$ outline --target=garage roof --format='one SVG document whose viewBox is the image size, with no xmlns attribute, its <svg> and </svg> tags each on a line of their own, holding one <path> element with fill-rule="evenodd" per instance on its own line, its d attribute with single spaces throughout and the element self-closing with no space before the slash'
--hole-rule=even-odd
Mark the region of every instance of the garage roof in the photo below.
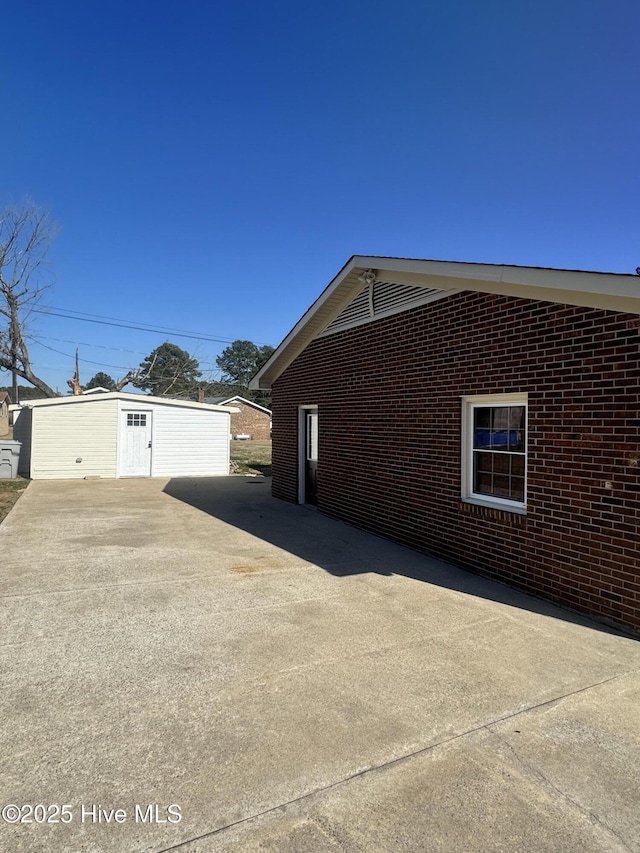
<svg viewBox="0 0 640 853">
<path fill-rule="evenodd" d="M 86 404 L 100 402 L 111 399 L 115 399 L 138 404 L 159 404 L 176 407 L 225 412 L 229 414 L 240 410 L 227 406 L 206 404 L 188 400 L 182 400 L 121 392 L 107 392 L 90 395 L 75 395 L 60 397 L 28 400 L 23 403 L 23 407 L 43 407 L 76 404 Z"/>
</svg>

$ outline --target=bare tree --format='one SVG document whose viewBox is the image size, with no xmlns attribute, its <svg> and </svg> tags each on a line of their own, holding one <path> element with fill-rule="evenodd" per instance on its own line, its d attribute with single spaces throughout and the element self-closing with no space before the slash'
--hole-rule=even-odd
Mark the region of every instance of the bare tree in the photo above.
<svg viewBox="0 0 640 853">
<path fill-rule="evenodd" d="M 148 373 L 140 369 L 136 368 L 137 369 L 130 369 L 124 377 L 116 382 L 114 390 L 117 391 L 121 391 L 127 384 L 135 384 L 144 381 L 148 378 Z"/>
<path fill-rule="evenodd" d="M 127 384 L 146 381 L 147 377 L 146 373 L 138 368 L 130 368 L 124 376 L 120 379 L 117 382 L 105 373 L 97 373 L 85 388 L 80 383 L 80 364 L 78 352 L 76 348 L 76 369 L 71 379 L 67 379 L 67 385 L 71 388 L 71 392 L 74 397 L 78 397 L 87 390 L 101 384 L 101 381 L 95 382 L 92 381 L 104 376 L 104 387 L 110 391 L 121 391 Z"/>
<path fill-rule="evenodd" d="M 83 395 L 83 389 L 80 384 L 79 361 L 79 351 L 76 347 L 75 362 L 75 371 L 73 376 L 67 383 L 71 390 L 74 396 Z"/>
<path fill-rule="evenodd" d="M 55 234 L 55 229 L 49 218 L 49 213 L 29 200 L 19 207 L 7 207 L 0 214 L 0 316 L 6 318 L 6 326 L 0 329 L 0 367 L 13 372 L 14 402 L 17 402 L 17 377 L 21 377 L 43 392 L 48 397 L 56 397 L 55 393 L 44 381 L 34 374 L 25 338 L 25 324 L 31 310 L 51 283 L 46 274 L 45 262 L 47 253 Z"/>
<path fill-rule="evenodd" d="M 129 369 L 127 373 L 123 378 L 116 382 L 109 375 L 100 372 L 93 378 L 104 377 L 105 381 L 105 387 L 109 390 L 120 392 L 126 385 L 147 379 L 147 374 L 140 369 Z M 86 389 L 80 384 L 79 357 L 79 351 L 76 347 L 75 366 L 75 371 L 73 377 L 66 382 L 74 396 L 82 395 L 89 388 L 95 387 L 90 381 Z M 100 385 L 100 382 L 95 383 Z"/>
</svg>

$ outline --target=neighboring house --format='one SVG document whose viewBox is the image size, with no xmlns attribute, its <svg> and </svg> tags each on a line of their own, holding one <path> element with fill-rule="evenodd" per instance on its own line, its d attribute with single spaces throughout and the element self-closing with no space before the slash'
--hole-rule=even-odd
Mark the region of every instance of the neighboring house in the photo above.
<svg viewBox="0 0 640 853">
<path fill-rule="evenodd" d="M 196 476 L 225 475 L 229 473 L 230 408 L 119 392 L 107 392 L 94 394 L 25 401 L 14 427 L 14 438 L 22 442 L 19 472 L 34 479 Z"/>
<path fill-rule="evenodd" d="M 9 408 L 11 401 L 9 394 L 5 390 L 0 393 L 0 435 L 7 435 L 9 432 Z"/>
<path fill-rule="evenodd" d="M 330 284 L 252 380 L 251 388 L 271 388 L 274 414 L 273 495 L 289 501 L 316 503 L 320 511 L 607 621 L 640 629 L 640 278 L 632 275 L 354 256 Z"/>
<path fill-rule="evenodd" d="M 237 395 L 229 398 L 222 397 L 204 398 L 204 402 L 220 405 L 232 406 L 238 410 L 231 417 L 231 433 L 234 438 L 240 436 L 256 440 L 267 440 L 271 439 L 272 414 L 270 410 L 240 396 Z"/>
<path fill-rule="evenodd" d="M 9 426 L 13 427 L 18 418 L 23 405 L 20 404 L 10 404 L 8 407 L 8 412 Z"/>
</svg>

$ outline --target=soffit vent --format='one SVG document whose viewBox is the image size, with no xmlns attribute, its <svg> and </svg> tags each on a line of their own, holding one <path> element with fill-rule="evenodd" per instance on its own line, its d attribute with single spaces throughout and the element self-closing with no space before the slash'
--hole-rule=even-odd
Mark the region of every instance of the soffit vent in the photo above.
<svg viewBox="0 0 640 853">
<path fill-rule="evenodd" d="M 328 335 L 415 307 L 446 296 L 456 291 L 410 286 L 384 281 L 377 281 L 372 284 L 365 286 L 351 302 L 342 311 L 317 337 Z"/>
</svg>

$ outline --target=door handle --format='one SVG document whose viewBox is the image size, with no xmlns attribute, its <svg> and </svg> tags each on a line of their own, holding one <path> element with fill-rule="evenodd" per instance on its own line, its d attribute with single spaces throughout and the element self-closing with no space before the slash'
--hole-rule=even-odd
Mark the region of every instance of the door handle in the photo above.
<svg viewBox="0 0 640 853">
<path fill-rule="evenodd" d="M 148 448 L 151 448 L 152 446 L 152 444 L 151 439 L 148 443 Z"/>
</svg>

